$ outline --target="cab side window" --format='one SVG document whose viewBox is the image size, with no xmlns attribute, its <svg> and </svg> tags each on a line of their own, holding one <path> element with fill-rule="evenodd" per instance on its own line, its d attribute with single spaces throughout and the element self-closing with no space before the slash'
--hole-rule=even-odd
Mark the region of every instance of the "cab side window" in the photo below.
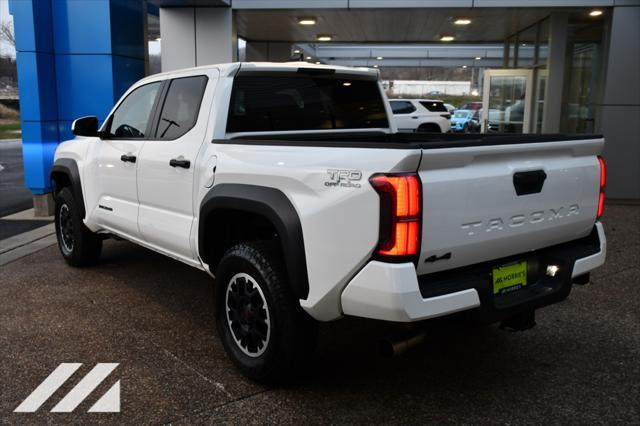
<svg viewBox="0 0 640 426">
<path fill-rule="evenodd" d="M 152 110 L 161 86 L 161 82 L 156 82 L 144 85 L 134 90 L 124 99 L 113 113 L 107 133 L 108 138 L 115 139 L 141 139 L 145 138 Z"/>
<path fill-rule="evenodd" d="M 158 124 L 155 135 L 155 139 L 166 139 L 170 140 L 179 138 L 192 129 L 196 122 L 207 81 L 207 76 L 196 76 L 192 77 L 179 78 L 171 80 L 161 111 Z"/>
</svg>

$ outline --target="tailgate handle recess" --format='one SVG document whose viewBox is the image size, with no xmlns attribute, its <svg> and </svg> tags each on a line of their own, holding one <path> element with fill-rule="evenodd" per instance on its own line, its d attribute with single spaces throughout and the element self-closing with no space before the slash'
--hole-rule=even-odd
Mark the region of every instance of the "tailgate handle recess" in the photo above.
<svg viewBox="0 0 640 426">
<path fill-rule="evenodd" d="M 513 183 L 518 196 L 537 193 L 541 192 L 545 180 L 547 176 L 543 170 L 533 170 L 535 171 L 517 172 L 513 175 Z"/>
</svg>

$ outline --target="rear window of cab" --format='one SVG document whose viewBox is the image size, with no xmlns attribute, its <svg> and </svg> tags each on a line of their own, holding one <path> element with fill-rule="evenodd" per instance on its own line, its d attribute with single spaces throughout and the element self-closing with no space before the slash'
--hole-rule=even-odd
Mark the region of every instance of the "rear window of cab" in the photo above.
<svg viewBox="0 0 640 426">
<path fill-rule="evenodd" d="M 295 73 L 270 73 L 258 74 L 248 73 L 244 76 L 241 72 L 234 80 L 228 114 L 227 133 L 274 131 L 346 129 L 381 128 L 389 127 L 384 104 L 377 80 L 339 75 L 310 75 Z"/>
</svg>

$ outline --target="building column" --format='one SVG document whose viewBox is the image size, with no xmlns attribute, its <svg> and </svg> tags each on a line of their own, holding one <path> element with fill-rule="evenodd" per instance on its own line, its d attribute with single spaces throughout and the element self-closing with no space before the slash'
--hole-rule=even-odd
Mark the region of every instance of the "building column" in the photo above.
<svg viewBox="0 0 640 426">
<path fill-rule="evenodd" d="M 162 71 L 169 71 L 184 68 L 212 64 L 233 62 L 237 60 L 237 35 L 233 23 L 233 16 L 231 7 L 185 7 L 183 8 L 160 8 L 161 54 Z"/>
<path fill-rule="evenodd" d="M 640 112 L 640 44 L 636 41 L 640 39 L 640 7 L 627 7 L 619 6 L 612 9 L 605 85 L 601 115 L 601 130 L 605 138 L 604 156 L 608 171 L 606 194 L 608 198 L 640 200 L 640 130 L 638 123 Z"/>
<path fill-rule="evenodd" d="M 550 17 L 547 65 L 548 73 L 545 97 L 545 103 L 543 112 L 542 129 L 542 133 L 559 133 L 560 127 L 562 107 L 563 89 L 565 75 L 566 53 L 568 37 L 568 14 L 561 12 L 559 13 L 552 13 Z"/>
<path fill-rule="evenodd" d="M 35 212 L 42 216 L 50 216 L 53 212 L 53 203 L 50 194 L 49 171 L 59 139 L 58 130 L 58 109 L 52 21 L 52 11 L 50 2 L 37 2 L 12 0 L 10 4 L 10 12 L 13 16 L 16 40 L 16 57 L 20 102 L 24 175 L 25 185 L 33 192 Z"/>
<path fill-rule="evenodd" d="M 70 129 L 71 122 L 80 116 L 94 115 L 103 121 L 115 102 L 132 83 L 144 76 L 144 17 L 147 5 L 141 0 L 10 0 L 10 12 L 14 17 L 23 145 L 23 156 L 26 186 L 33 192 L 36 215 L 49 215 L 53 210 L 49 174 L 58 142 L 73 138 Z"/>
</svg>

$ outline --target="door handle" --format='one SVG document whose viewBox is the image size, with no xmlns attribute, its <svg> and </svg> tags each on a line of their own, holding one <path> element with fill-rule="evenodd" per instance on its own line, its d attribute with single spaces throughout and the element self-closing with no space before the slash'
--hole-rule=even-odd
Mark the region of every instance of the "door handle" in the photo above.
<svg viewBox="0 0 640 426">
<path fill-rule="evenodd" d="M 190 167 L 190 162 L 191 161 L 179 158 L 177 159 L 171 159 L 168 164 L 172 167 L 179 167 L 187 169 L 191 168 Z"/>
<path fill-rule="evenodd" d="M 125 162 L 136 163 L 136 156 L 127 154 L 124 154 L 120 157 L 121 161 Z"/>
<path fill-rule="evenodd" d="M 416 116 L 413 116 L 410 118 L 414 119 L 418 119 L 420 117 Z"/>
</svg>

